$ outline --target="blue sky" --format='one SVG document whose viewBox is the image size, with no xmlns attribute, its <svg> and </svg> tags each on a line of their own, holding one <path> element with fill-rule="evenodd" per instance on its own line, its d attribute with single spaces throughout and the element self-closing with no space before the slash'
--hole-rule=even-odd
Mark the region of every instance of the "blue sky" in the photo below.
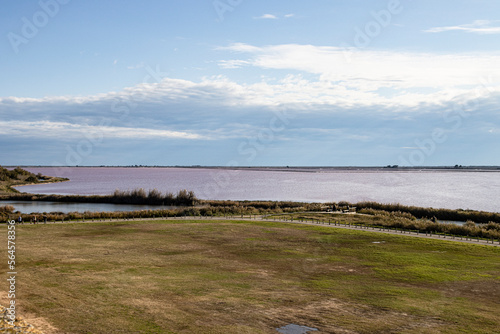
<svg viewBox="0 0 500 334">
<path fill-rule="evenodd" d="M 135 1 L 59 0 L 21 1 L 8 0 L 3 2 L 0 14 L 0 66 L 0 165 L 209 165 L 372 166 L 392 164 L 407 165 L 500 165 L 500 46 L 500 3 L 495 1 L 359 0 L 331 1 L 261 0 L 157 0 Z"/>
</svg>

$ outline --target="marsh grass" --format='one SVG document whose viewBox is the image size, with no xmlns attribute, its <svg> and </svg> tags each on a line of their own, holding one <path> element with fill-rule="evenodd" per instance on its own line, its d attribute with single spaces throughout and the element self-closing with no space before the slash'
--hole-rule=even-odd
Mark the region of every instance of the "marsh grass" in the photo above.
<svg viewBox="0 0 500 334">
<path fill-rule="evenodd" d="M 64 333 L 275 333 L 274 328 L 293 323 L 319 328 L 321 333 L 352 331 L 363 333 L 386 332 L 423 333 L 494 333 L 499 327 L 498 301 L 500 297 L 500 250 L 496 248 L 365 232 L 271 222 L 193 220 L 115 223 L 18 226 L 18 301 L 22 309 L 45 318 Z M 3 225 L 0 230 L 3 239 L 6 235 L 6 229 Z M 0 268 L 6 271 L 6 262 L 1 261 Z"/>
<path fill-rule="evenodd" d="M 23 193 L 4 195 L 2 199 L 9 200 L 38 201 L 71 202 L 74 203 L 101 203 L 124 204 L 168 205 L 191 206 L 196 204 L 198 201 L 193 191 L 181 190 L 174 194 L 170 192 L 163 193 L 154 188 L 146 191 L 142 188 L 127 191 L 122 191 L 117 189 L 113 194 L 107 195 L 91 195 L 87 196 L 81 195 L 42 195 Z"/>
<path fill-rule="evenodd" d="M 429 208 L 413 206 L 408 206 L 400 204 L 386 204 L 374 202 L 359 202 L 355 204 L 350 204 L 346 202 L 344 205 L 357 207 L 358 209 L 371 209 L 389 212 L 402 212 L 407 213 L 419 219 L 429 219 L 436 218 L 440 220 L 459 221 L 466 221 L 470 220 L 476 223 L 485 224 L 492 222 L 500 223 L 500 213 L 489 212 L 470 210 L 464 210 L 460 209 L 456 210 L 439 208 Z"/>
</svg>

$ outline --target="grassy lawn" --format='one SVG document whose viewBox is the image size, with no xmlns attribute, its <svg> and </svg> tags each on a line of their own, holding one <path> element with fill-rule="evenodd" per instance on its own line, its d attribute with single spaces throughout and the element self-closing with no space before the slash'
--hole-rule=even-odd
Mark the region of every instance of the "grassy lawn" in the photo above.
<svg viewBox="0 0 500 334">
<path fill-rule="evenodd" d="M 225 221 L 169 221 L 165 222 L 35 225 L 17 226 L 17 301 L 25 312 L 44 318 L 64 333 L 278 333 L 274 329 L 291 323 L 318 328 L 321 333 L 498 333 L 500 326 L 500 248 L 322 227 L 277 223 Z M 0 266 L 3 272 L 7 272 L 6 229 L 3 225 L 0 230 L 3 259 Z M 7 291 L 7 282 L 2 279 L 2 291 Z"/>
</svg>

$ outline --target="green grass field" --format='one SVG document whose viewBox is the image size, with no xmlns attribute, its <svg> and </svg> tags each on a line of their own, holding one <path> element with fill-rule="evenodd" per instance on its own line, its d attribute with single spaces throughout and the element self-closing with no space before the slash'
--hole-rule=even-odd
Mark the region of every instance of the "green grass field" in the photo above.
<svg viewBox="0 0 500 334">
<path fill-rule="evenodd" d="M 318 333 L 500 333 L 500 248 L 341 229 L 280 223 L 223 221 L 155 221 L 118 223 L 31 225 L 17 226 L 17 301 L 25 312 L 45 319 L 63 333 L 278 333 L 274 329 L 291 323 L 318 328 Z M 0 268 L 7 272 L 6 227 L 0 228 L 3 259 Z M 8 290 L 6 280 L 2 280 L 2 291 Z"/>
</svg>

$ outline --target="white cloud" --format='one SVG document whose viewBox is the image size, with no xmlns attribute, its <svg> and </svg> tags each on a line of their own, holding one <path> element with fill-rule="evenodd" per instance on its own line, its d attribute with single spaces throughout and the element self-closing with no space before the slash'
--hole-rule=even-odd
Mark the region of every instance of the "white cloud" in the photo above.
<svg viewBox="0 0 500 334">
<path fill-rule="evenodd" d="M 112 107 L 124 108 L 129 114 L 124 121 L 136 117 L 157 120 L 150 124 L 164 124 L 168 126 L 179 117 L 185 119 L 184 109 L 191 113 L 190 123 L 184 122 L 181 129 L 176 132 L 184 133 L 186 128 L 191 128 L 199 116 L 200 128 L 207 124 L 203 120 L 208 113 L 214 117 L 224 117 L 223 110 L 231 110 L 234 114 L 246 108 L 255 108 L 268 110 L 281 106 L 301 112 L 307 110 L 311 112 L 326 110 L 333 112 L 365 107 L 375 108 L 373 112 L 400 111 L 408 110 L 425 111 L 425 106 L 442 106 L 448 104 L 457 104 L 472 100 L 485 98 L 492 94 L 500 94 L 500 87 L 487 79 L 484 84 L 478 83 L 473 89 L 456 87 L 427 91 L 413 90 L 409 88 L 395 89 L 392 95 L 384 94 L 377 89 L 400 82 L 370 80 L 359 78 L 353 81 L 333 81 L 322 77 L 316 80 L 306 79 L 301 75 L 287 75 L 280 80 L 269 82 L 262 81 L 251 84 L 237 83 L 223 76 L 210 77 L 198 82 L 167 78 L 156 84 L 143 84 L 128 88 L 119 92 L 83 97 L 55 97 L 39 99 L 25 98 L 0 98 L 0 116 L 9 119 L 31 119 L 40 113 L 57 123 L 62 117 L 69 122 L 74 123 L 82 122 L 76 118 L 83 116 L 88 118 L 87 123 L 95 123 L 104 117 L 116 119 L 113 124 L 122 127 L 138 127 L 147 128 L 151 125 L 134 122 L 132 126 L 119 120 L 120 114 L 114 111 Z M 168 132 L 155 132 L 144 131 L 150 135 L 169 137 L 176 135 Z M 148 110 L 148 115 L 143 114 L 143 110 Z M 498 100 L 492 100 L 491 104 L 495 104 Z"/>
<path fill-rule="evenodd" d="M 81 124 L 75 124 L 64 122 L 38 121 L 33 122 L 25 121 L 0 121 L 0 127 L 3 128 L 2 134 L 22 137 L 51 138 L 63 138 L 68 139 L 72 138 L 91 137 L 98 141 L 103 138 L 127 138 L 150 139 L 158 138 L 181 139 L 210 139 L 195 133 L 142 128 L 117 127 L 103 124 L 97 126 Z"/>
<path fill-rule="evenodd" d="M 483 34 L 500 34 L 500 24 L 499 26 L 500 21 L 481 20 L 477 20 L 470 24 L 459 25 L 455 26 L 435 27 L 423 31 L 430 33 L 437 33 L 449 31 L 462 31 L 470 33 Z"/>
<path fill-rule="evenodd" d="M 392 103 L 406 105 L 413 105 L 426 102 L 439 103 L 443 100 L 448 100 L 468 92 L 473 88 L 482 86 L 485 81 L 488 88 L 483 90 L 485 95 L 500 88 L 500 53 L 440 54 L 379 51 L 362 49 L 290 44 L 259 47 L 243 44 L 233 44 L 223 49 L 249 55 L 244 59 L 240 59 L 247 64 L 266 70 L 296 71 L 318 75 L 318 81 L 305 83 L 303 79 L 292 83 L 282 83 L 281 88 L 291 90 L 300 87 L 294 94 L 304 95 L 307 91 L 313 100 L 322 95 L 322 100 L 326 99 L 356 103 Z M 394 92 L 390 96 L 381 92 L 382 89 L 389 89 Z M 428 93 L 421 93 L 427 89 Z"/>
<path fill-rule="evenodd" d="M 221 68 L 230 69 L 234 69 L 242 67 L 248 65 L 250 65 L 250 62 L 243 60 L 221 60 L 220 62 L 219 60 L 219 65 Z"/>
<path fill-rule="evenodd" d="M 263 14 L 263 15 L 258 17 L 254 17 L 254 19 L 270 19 L 275 20 L 280 19 L 280 17 L 276 15 L 272 14 Z M 291 13 L 289 14 L 287 14 L 283 15 L 283 18 L 290 18 L 295 17 L 295 14 Z"/>
<path fill-rule="evenodd" d="M 14 152 L 22 147 L 30 147 L 36 142 L 52 148 L 53 158 L 63 162 L 66 142 L 77 148 L 82 141 L 102 142 L 103 161 L 107 163 L 115 156 L 131 153 L 129 146 L 137 140 L 149 140 L 154 148 L 145 145 L 135 152 L 134 156 L 156 156 L 165 147 L 178 147 L 178 141 L 182 140 L 182 156 L 202 157 L 210 148 L 230 160 L 242 143 L 250 143 L 260 136 L 273 119 L 284 120 L 272 126 L 286 126 L 283 132 L 275 133 L 276 139 L 270 147 L 292 151 L 296 143 L 321 147 L 328 143 L 341 143 L 346 150 L 346 157 L 360 149 L 352 144 L 359 143 L 376 151 L 379 143 L 409 147 L 414 145 L 412 136 L 427 137 L 429 132 L 419 132 L 419 128 L 432 129 L 438 126 L 446 128 L 453 126 L 442 119 L 442 114 L 450 114 L 449 119 L 455 121 L 454 109 L 460 111 L 463 105 L 468 107 L 459 136 L 476 131 L 475 119 L 487 119 L 492 122 L 481 127 L 488 130 L 496 129 L 498 117 L 497 107 L 500 102 L 500 90 L 488 90 L 482 87 L 476 90 L 425 92 L 408 91 L 389 97 L 362 85 L 351 86 L 347 83 L 316 79 L 300 75 L 287 75 L 280 79 L 250 84 L 239 83 L 222 76 L 208 77 L 199 82 L 167 78 L 156 84 L 142 84 L 117 92 L 84 97 L 55 97 L 39 99 L 0 98 L 0 127 L 2 140 L 15 142 L 17 146 L 6 144 L 4 150 Z M 470 140 L 481 144 L 484 137 L 470 135 Z M 125 107 L 127 113 L 112 111 L 117 101 L 119 108 Z M 498 132 L 482 131 L 490 137 L 497 136 Z M 300 151 L 304 154 L 315 151 L 309 149 Z M 91 164 L 91 158 L 84 163 Z M 413 125 L 417 130 L 409 130 Z"/>
<path fill-rule="evenodd" d="M 254 19 L 278 19 L 278 17 L 272 14 L 263 14 L 262 16 L 258 17 L 254 17 Z"/>
<path fill-rule="evenodd" d="M 244 44 L 234 44 L 218 50 L 228 51 L 240 58 L 219 62 L 220 67 L 228 69 L 244 66 L 253 72 L 260 71 L 273 77 L 251 83 L 237 82 L 225 76 L 207 77 L 198 82 L 166 77 L 160 83 L 135 85 L 121 91 L 89 96 L 72 96 L 48 97 L 39 99 L 11 97 L 0 98 L 0 119 L 14 121 L 18 123 L 0 123 L 1 128 L 22 135 L 42 133 L 46 136 L 65 134 L 73 137 L 75 132 L 99 131 L 99 121 L 105 118 L 113 120 L 103 131 L 107 137 L 122 138 L 134 136 L 152 138 L 213 139 L 239 135 L 226 126 L 228 118 L 238 124 L 240 115 L 252 112 L 265 113 L 282 107 L 300 114 L 330 114 L 355 113 L 360 110 L 369 110 L 374 114 L 398 113 L 423 113 L 446 110 L 478 100 L 486 111 L 495 109 L 500 99 L 500 54 L 486 53 L 452 55 L 364 50 L 345 50 L 341 48 L 291 44 L 260 47 Z M 43 120 L 48 123 L 26 121 Z M 127 114 L 115 111 L 124 109 Z M 352 52 L 347 59 L 345 52 Z"/>
</svg>

